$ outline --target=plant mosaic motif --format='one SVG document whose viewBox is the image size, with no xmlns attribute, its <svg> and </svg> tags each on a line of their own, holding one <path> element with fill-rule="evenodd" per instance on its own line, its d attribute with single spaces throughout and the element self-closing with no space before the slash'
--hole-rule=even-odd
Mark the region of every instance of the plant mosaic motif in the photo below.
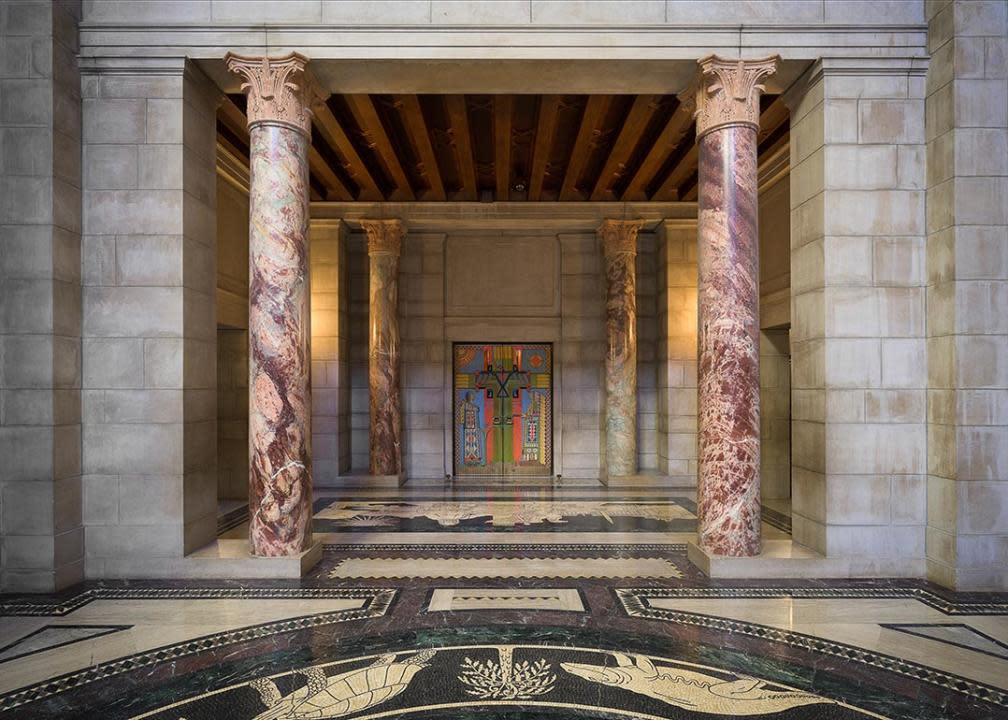
<svg viewBox="0 0 1008 720">
<path fill-rule="evenodd" d="M 666 522 L 677 520 L 693 520 L 693 514 L 679 505 L 672 503 L 658 503 L 652 504 L 616 502 L 540 500 L 527 499 L 520 502 L 419 501 L 408 503 L 361 502 L 345 503 L 335 502 L 322 510 L 314 516 L 321 520 L 333 520 L 351 526 L 394 525 L 396 519 L 412 519 L 426 517 L 445 527 L 457 526 L 462 521 L 487 518 L 486 523 L 496 527 L 508 527 L 543 523 L 566 524 L 571 517 L 586 516 L 601 518 L 611 525 L 616 517 L 642 518 Z"/>
<path fill-rule="evenodd" d="M 527 699 L 552 692 L 557 676 L 551 671 L 552 667 L 543 657 L 531 664 L 528 660 L 515 664 L 513 660 L 514 646 L 497 647 L 499 663 L 489 660 L 483 662 L 466 657 L 463 661 L 458 679 L 466 686 L 465 693 L 483 699 L 495 699 L 516 700 Z"/>
</svg>

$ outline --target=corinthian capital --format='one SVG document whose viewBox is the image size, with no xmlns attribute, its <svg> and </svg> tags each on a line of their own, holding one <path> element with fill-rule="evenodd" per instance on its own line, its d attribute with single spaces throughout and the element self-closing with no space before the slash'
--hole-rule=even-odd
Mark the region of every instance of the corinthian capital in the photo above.
<svg viewBox="0 0 1008 720">
<path fill-rule="evenodd" d="M 698 61 L 700 71 L 697 85 L 696 104 L 696 138 L 721 127 L 736 125 L 747 125 L 758 129 L 760 109 L 759 100 L 764 88 L 760 81 L 776 71 L 780 59 L 778 55 L 752 60 L 727 60 L 712 54 Z"/>
<path fill-rule="evenodd" d="M 242 90 L 248 97 L 248 124 L 250 128 L 257 123 L 277 123 L 290 126 L 310 135 L 312 113 L 310 108 L 317 90 L 314 81 L 306 70 L 307 58 L 297 53 L 278 58 L 244 56 L 228 53 L 225 58 L 228 69 L 243 78 Z"/>
<path fill-rule="evenodd" d="M 638 233 L 645 223 L 643 219 L 625 220 L 606 219 L 602 222 L 597 231 L 602 240 L 603 252 L 606 257 L 623 253 L 636 254 L 636 241 Z"/>
<path fill-rule="evenodd" d="M 380 254 L 390 254 L 398 256 L 400 252 L 402 238 L 406 231 L 404 223 L 398 219 L 362 219 L 360 222 L 368 237 L 368 250 L 369 256 Z"/>
</svg>

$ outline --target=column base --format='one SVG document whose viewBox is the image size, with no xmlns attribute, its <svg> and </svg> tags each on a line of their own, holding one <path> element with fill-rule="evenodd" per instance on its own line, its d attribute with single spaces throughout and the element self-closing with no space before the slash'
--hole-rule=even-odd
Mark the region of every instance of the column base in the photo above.
<svg viewBox="0 0 1008 720">
<path fill-rule="evenodd" d="M 694 542 L 688 543 L 687 553 L 689 561 L 710 578 L 759 579 L 896 577 L 920 577 L 923 561 L 916 558 L 901 558 L 825 557 L 808 548 L 789 539 L 764 540 L 761 554 L 749 557 L 732 557 L 713 554 L 701 548 Z"/>
</svg>

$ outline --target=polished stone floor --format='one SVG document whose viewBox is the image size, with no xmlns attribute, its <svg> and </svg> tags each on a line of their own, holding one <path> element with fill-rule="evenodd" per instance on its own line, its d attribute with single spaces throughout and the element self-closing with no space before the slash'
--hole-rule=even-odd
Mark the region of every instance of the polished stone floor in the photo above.
<svg viewBox="0 0 1008 720">
<path fill-rule="evenodd" d="M 316 532 L 326 545 L 322 563 L 302 582 L 265 581 L 119 582 L 89 583 L 56 596 L 0 596 L 0 718 L 156 718 L 166 720 L 281 718 L 724 718 L 1008 718 L 1008 595 L 952 593 L 919 580 L 711 581 L 688 563 L 685 546 L 695 532 L 695 498 L 689 490 L 644 483 L 636 487 L 502 485 L 445 487 L 426 485 L 321 493 L 315 498 Z M 786 537 L 786 507 L 763 528 L 769 539 Z M 237 538 L 245 529 L 232 517 L 221 530 Z"/>
</svg>

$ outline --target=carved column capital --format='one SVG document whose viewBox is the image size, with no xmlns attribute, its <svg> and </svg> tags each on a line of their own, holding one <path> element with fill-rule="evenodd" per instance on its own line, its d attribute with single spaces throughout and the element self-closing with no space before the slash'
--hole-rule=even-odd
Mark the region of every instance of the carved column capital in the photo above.
<svg viewBox="0 0 1008 720">
<path fill-rule="evenodd" d="M 406 232 L 405 224 L 400 219 L 362 219 L 360 223 L 368 238 L 368 256 L 383 254 L 400 255 L 401 241 Z"/>
<path fill-rule="evenodd" d="M 247 119 L 250 128 L 259 123 L 273 123 L 287 125 L 310 136 L 312 114 L 311 109 L 315 96 L 319 95 L 317 84 L 306 69 L 308 58 L 297 53 L 277 58 L 246 56 L 229 53 L 224 57 L 228 69 L 242 77 L 244 81 L 241 87 L 248 97 Z"/>
<path fill-rule="evenodd" d="M 780 59 L 779 55 L 753 60 L 731 60 L 710 55 L 697 61 L 700 68 L 696 92 L 696 135 L 698 139 L 709 132 L 726 126 L 747 125 L 758 129 L 760 112 L 759 100 L 764 88 L 760 81 L 776 71 Z"/>
<path fill-rule="evenodd" d="M 606 257 L 627 253 L 636 255 L 636 241 L 639 230 L 644 226 L 645 221 L 641 219 L 631 220 L 623 220 L 607 219 L 602 222 L 597 231 L 602 240 L 603 252 Z"/>
</svg>

